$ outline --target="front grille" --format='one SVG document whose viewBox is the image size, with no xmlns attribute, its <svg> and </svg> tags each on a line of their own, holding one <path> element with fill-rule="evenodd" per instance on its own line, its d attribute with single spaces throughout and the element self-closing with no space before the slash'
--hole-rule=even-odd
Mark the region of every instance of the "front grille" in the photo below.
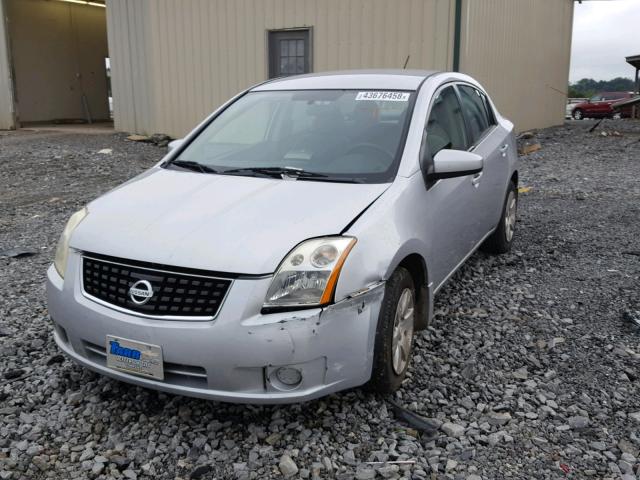
<svg viewBox="0 0 640 480">
<path fill-rule="evenodd" d="M 172 271 L 170 266 L 144 267 L 140 262 L 114 261 L 83 255 L 82 260 L 83 286 L 85 294 L 109 305 L 122 309 L 157 318 L 172 319 L 210 319 L 215 317 L 232 282 L 230 279 Z M 141 280 L 146 280 L 148 284 L 138 286 L 148 292 L 149 283 L 153 293 L 144 304 L 134 303 L 129 292 L 130 288 Z M 139 303 L 146 300 L 144 296 L 133 296 Z"/>
</svg>

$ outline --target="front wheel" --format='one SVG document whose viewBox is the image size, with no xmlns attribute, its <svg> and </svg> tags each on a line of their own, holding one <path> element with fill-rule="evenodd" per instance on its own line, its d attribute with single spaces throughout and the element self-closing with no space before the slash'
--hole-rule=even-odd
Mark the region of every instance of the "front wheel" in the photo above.
<svg viewBox="0 0 640 480">
<path fill-rule="evenodd" d="M 584 117 L 584 112 L 580 109 L 578 108 L 573 111 L 573 118 L 576 120 L 582 120 Z"/>
<path fill-rule="evenodd" d="M 369 390 L 379 393 L 391 393 L 399 388 L 406 374 L 410 362 L 415 319 L 415 286 L 410 272 L 402 267 L 398 267 L 386 284 L 385 292 L 379 316 L 376 334 L 372 376 L 367 386 Z"/>
<path fill-rule="evenodd" d="M 503 207 L 502 215 L 499 223 L 496 229 L 487 240 L 483 243 L 482 248 L 485 252 L 496 254 L 500 254 L 509 252 L 512 245 L 515 232 L 517 207 L 517 189 L 514 183 L 510 181 L 509 186 Z"/>
</svg>

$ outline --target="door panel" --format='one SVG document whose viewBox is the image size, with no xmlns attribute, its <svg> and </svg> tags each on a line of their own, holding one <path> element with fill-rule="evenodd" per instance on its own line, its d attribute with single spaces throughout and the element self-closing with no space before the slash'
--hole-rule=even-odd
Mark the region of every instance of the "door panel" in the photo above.
<svg viewBox="0 0 640 480">
<path fill-rule="evenodd" d="M 477 193 L 471 183 L 470 176 L 438 180 L 426 193 L 426 200 L 429 204 L 434 206 L 430 220 L 425 226 L 428 231 L 432 253 L 431 262 L 429 266 L 431 278 L 435 287 L 439 286 L 466 256 L 473 247 L 474 241 L 470 226 L 474 221 L 473 215 L 469 210 L 470 204 Z"/>
<path fill-rule="evenodd" d="M 480 241 L 487 233 L 495 228 L 501 216 L 503 203 L 509 170 L 509 151 L 510 147 L 506 130 L 498 126 L 492 129 L 485 137 L 472 151 L 477 154 L 482 156 L 484 160 L 483 172 L 479 182 L 474 185 L 477 191 L 477 199 L 479 208 L 475 219 L 476 243 Z"/>
</svg>

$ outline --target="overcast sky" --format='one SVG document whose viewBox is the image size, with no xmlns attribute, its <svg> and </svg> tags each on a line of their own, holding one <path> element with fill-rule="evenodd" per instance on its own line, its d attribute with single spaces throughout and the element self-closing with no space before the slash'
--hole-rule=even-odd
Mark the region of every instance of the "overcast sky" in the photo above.
<svg viewBox="0 0 640 480">
<path fill-rule="evenodd" d="M 583 78 L 592 78 L 596 80 L 608 80 L 619 76 L 633 78 L 636 71 L 627 63 L 623 57 L 640 54 L 640 0 L 597 0 L 575 4 L 571 64 L 570 81 L 574 82 Z"/>
</svg>

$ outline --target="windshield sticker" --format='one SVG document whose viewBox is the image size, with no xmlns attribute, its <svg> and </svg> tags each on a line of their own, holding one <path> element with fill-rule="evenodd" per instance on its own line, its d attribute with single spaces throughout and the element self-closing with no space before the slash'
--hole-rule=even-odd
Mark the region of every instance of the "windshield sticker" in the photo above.
<svg viewBox="0 0 640 480">
<path fill-rule="evenodd" d="M 373 101 L 386 101 L 407 102 L 409 99 L 410 93 L 406 92 L 382 91 L 362 91 L 357 94 L 355 100 L 358 101 L 366 100 Z"/>
</svg>

